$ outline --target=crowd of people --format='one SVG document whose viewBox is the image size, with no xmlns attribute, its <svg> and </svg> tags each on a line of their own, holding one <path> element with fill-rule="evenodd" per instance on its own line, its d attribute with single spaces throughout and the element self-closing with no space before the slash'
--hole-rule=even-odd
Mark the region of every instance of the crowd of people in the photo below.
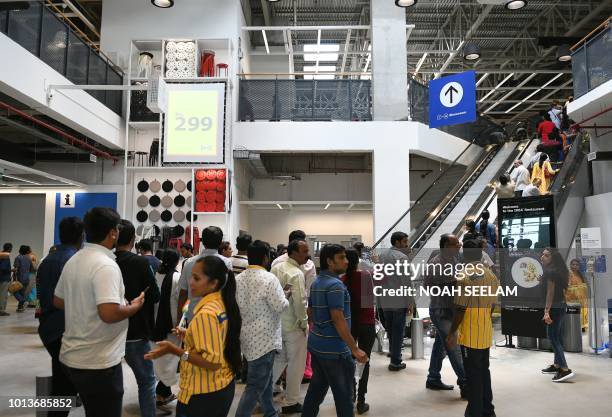
<svg viewBox="0 0 612 417">
<path fill-rule="evenodd" d="M 567 104 L 574 99 L 571 96 L 563 106 L 558 101 L 554 101 L 548 111 L 542 112 L 541 117 L 536 129 L 536 135 L 540 143 L 536 146 L 536 151 L 526 167 L 521 160 L 514 161 L 514 168 L 511 173 L 504 173 L 498 179 L 496 190 L 499 198 L 527 197 L 538 196 L 548 194 L 553 180 L 560 169 L 552 166 L 558 167 L 564 160 L 568 153 L 571 146 L 571 139 L 570 130 L 572 122 L 567 115 Z"/>
<path fill-rule="evenodd" d="M 152 254 L 154 247 L 149 239 L 137 242 L 134 225 L 109 208 L 93 208 L 82 218 L 66 217 L 59 224 L 59 242 L 37 268 L 40 337 L 52 360 L 52 396 L 79 396 L 87 416 L 121 416 L 124 388 L 122 362 L 123 358 L 136 378 L 141 416 L 154 417 L 158 409 L 171 413 L 171 404 L 176 401 L 176 416 L 227 416 L 235 397 L 236 382 L 246 383 L 236 408 L 236 417 L 249 417 L 258 406 L 265 417 L 294 414 L 314 417 L 330 388 L 338 417 L 367 413 L 370 407 L 366 400 L 369 376 L 369 360 L 377 335 L 377 319 L 381 320 L 389 338 L 389 371 L 397 372 L 407 368 L 401 357 L 407 318 L 415 306 L 409 297 L 374 298 L 371 264 L 362 257 L 363 243 L 350 248 L 328 243 L 319 252 L 320 267 L 316 269 L 303 230 L 291 231 L 287 244 L 277 247 L 277 257 L 269 244 L 243 233 L 237 238 L 235 255 L 219 227 L 209 226 L 201 232 L 202 252 L 195 255 L 190 244 Z M 436 332 L 425 388 L 433 390 L 451 390 L 455 387 L 443 383 L 440 374 L 444 357 L 448 356 L 457 377 L 461 397 L 468 401 L 466 416 L 494 416 L 488 360 L 493 331 L 491 315 L 496 301 L 495 297 L 442 296 L 431 298 L 430 316 Z M 483 275 L 459 282 L 451 276 L 426 276 L 425 285 L 458 286 L 487 284 L 494 288 L 498 285 L 487 251 L 497 236 L 486 218 L 464 234 L 463 245 L 455 235 L 442 235 L 439 253 L 429 262 L 442 264 L 481 263 L 487 266 Z M 572 378 L 559 340 L 566 293 L 578 269 L 572 264 L 571 276 L 555 250 L 547 248 L 542 255 L 547 291 L 545 319 L 555 354 L 554 363 L 542 372 L 555 374 L 554 382 Z M 394 264 L 408 260 L 408 234 L 401 232 L 391 234 L 391 248 L 381 252 L 376 262 Z M 384 286 L 399 287 L 407 277 L 386 273 Z M 303 402 L 301 384 L 309 381 Z M 68 415 L 68 411 L 54 411 L 52 416 Z M 8 257 L 3 255 L 0 265 L 5 265 Z M 10 274 L 19 272 L 9 264 Z M 19 251 L 22 258 L 28 255 L 27 251 Z M 178 392 L 171 391 L 178 382 Z"/>
</svg>

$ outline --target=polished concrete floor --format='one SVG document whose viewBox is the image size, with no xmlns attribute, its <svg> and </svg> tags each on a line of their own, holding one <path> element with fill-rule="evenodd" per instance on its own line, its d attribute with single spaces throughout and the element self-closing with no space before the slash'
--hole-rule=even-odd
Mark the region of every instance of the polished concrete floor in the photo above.
<svg viewBox="0 0 612 417">
<path fill-rule="evenodd" d="M 567 354 L 567 360 L 577 376 L 569 383 L 555 384 L 550 381 L 551 377 L 540 373 L 541 368 L 551 363 L 552 353 L 500 348 L 491 349 L 491 368 L 496 412 L 498 416 L 553 417 L 608 417 L 612 415 L 612 360 L 605 354 L 597 357 L 591 354 Z M 404 357 L 407 363 L 407 369 L 398 373 L 390 373 L 387 369 L 388 360 L 384 354 L 373 354 L 369 390 L 367 400 L 371 407 L 368 415 L 388 417 L 424 416 L 431 417 L 463 416 L 466 403 L 459 399 L 458 390 L 447 392 L 437 392 L 426 390 L 424 386 L 429 362 L 430 340 L 426 344 L 426 360 L 410 360 L 410 349 L 406 350 Z M 37 323 L 33 316 L 33 310 L 17 314 L 12 303 L 10 307 L 11 316 L 0 318 L 0 416 L 34 416 L 34 411 L 22 411 L 8 410 L 8 398 L 13 395 L 35 395 L 35 377 L 50 375 L 50 360 L 40 341 L 36 331 Z M 124 401 L 124 417 L 139 416 L 136 384 L 130 369 L 124 365 L 125 392 Z M 336 416 L 331 392 L 321 408 L 321 417 Z M 448 383 L 454 383 L 455 378 L 449 363 L 445 361 L 442 378 Z M 234 415 L 235 408 L 244 386 L 239 384 L 230 416 Z M 71 411 L 71 416 L 84 416 L 83 408 Z M 303 396 L 306 391 L 306 385 L 302 385 Z"/>
</svg>

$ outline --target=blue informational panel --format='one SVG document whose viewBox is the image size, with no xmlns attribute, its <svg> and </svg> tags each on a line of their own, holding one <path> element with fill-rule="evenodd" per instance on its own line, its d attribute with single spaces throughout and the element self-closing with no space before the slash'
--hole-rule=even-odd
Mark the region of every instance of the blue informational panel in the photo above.
<svg viewBox="0 0 612 417">
<path fill-rule="evenodd" d="M 444 77 L 429 82 L 429 128 L 435 128 L 447 125 L 461 124 L 475 121 L 477 117 L 476 108 L 476 90 L 475 71 L 468 71 L 462 73 Z"/>
<path fill-rule="evenodd" d="M 68 192 L 61 193 L 56 193 L 55 214 L 54 244 L 59 244 L 59 224 L 63 218 L 67 217 L 76 216 L 82 219 L 88 210 L 95 207 L 109 207 L 117 210 L 117 193 L 90 193 Z"/>
</svg>

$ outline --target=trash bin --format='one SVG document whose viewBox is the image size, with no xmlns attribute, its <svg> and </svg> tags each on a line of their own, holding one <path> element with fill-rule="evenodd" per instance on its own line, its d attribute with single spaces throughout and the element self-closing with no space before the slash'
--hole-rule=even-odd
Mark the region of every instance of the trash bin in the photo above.
<svg viewBox="0 0 612 417">
<path fill-rule="evenodd" d="M 411 323 L 411 341 L 412 355 L 412 359 L 424 359 L 424 341 L 423 339 L 424 335 L 423 318 L 414 318 L 413 316 Z"/>
<path fill-rule="evenodd" d="M 538 338 L 538 349 L 541 350 L 548 351 L 552 351 L 552 346 L 550 342 L 547 338 Z"/>
<path fill-rule="evenodd" d="M 567 303 L 566 316 L 563 324 L 562 333 L 562 341 L 565 352 L 583 352 L 582 343 L 581 320 L 581 305 L 578 303 Z"/>
<path fill-rule="evenodd" d="M 537 338 L 531 337 L 526 337 L 518 336 L 517 339 L 517 345 L 519 348 L 530 349 L 537 349 Z"/>
</svg>

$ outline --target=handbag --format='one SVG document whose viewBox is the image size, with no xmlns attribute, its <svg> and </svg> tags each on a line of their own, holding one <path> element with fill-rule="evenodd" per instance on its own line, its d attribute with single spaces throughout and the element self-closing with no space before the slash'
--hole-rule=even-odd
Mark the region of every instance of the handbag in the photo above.
<svg viewBox="0 0 612 417">
<path fill-rule="evenodd" d="M 23 289 L 24 287 L 22 283 L 16 280 L 12 280 L 9 285 L 8 287 L 8 291 L 12 294 L 14 294 L 19 291 Z"/>
</svg>

